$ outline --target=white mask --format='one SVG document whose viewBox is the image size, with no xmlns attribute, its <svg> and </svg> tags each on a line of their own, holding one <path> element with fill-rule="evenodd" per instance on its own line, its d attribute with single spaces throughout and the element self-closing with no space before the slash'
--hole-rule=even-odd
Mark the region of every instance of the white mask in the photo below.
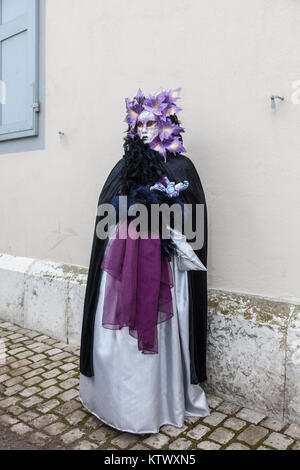
<svg viewBox="0 0 300 470">
<path fill-rule="evenodd" d="M 158 134 L 159 131 L 155 115 L 148 111 L 143 111 L 139 116 L 137 123 L 137 132 L 140 138 L 146 143 L 151 143 Z"/>
</svg>

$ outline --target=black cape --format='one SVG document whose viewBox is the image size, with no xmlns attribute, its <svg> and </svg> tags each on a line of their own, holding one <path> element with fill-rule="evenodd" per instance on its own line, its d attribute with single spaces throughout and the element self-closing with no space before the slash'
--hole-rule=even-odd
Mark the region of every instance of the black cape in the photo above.
<svg viewBox="0 0 300 470">
<path fill-rule="evenodd" d="M 189 299 L 189 339 L 190 361 L 190 380 L 193 385 L 206 380 L 206 351 L 207 329 L 207 273 L 203 271 L 188 271 Z M 98 299 L 101 276 L 102 271 L 101 266 L 105 248 L 105 240 L 100 240 L 96 234 L 96 226 L 102 217 L 97 216 L 96 220 L 84 305 L 84 310 L 82 328 L 80 358 L 80 373 L 91 378 L 94 374 L 93 363 L 93 351 L 94 323 Z M 191 183 L 188 188 L 180 193 L 181 201 L 193 205 L 193 223 L 195 223 L 195 204 L 204 204 L 204 243 L 202 249 L 194 251 L 202 262 L 207 267 L 207 210 L 204 192 L 196 168 L 188 157 L 180 154 L 173 158 L 168 158 L 166 162 L 161 161 L 161 168 L 164 174 L 168 176 L 169 180 L 177 182 L 187 180 Z M 99 198 L 98 205 L 105 203 L 111 203 L 120 188 L 122 171 L 124 170 L 125 161 L 123 156 L 117 163 L 110 173 L 104 185 Z"/>
</svg>

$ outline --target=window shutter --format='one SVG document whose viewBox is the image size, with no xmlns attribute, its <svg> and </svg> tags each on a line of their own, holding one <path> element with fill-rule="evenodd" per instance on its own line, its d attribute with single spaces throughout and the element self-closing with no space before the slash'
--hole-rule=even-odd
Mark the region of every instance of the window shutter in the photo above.
<svg viewBox="0 0 300 470">
<path fill-rule="evenodd" d="M 39 110 L 38 81 L 38 0 L 0 0 L 0 84 L 2 101 L 0 105 L 1 110 L 0 117 L 0 141 L 36 135 L 38 134 L 38 114 Z"/>
</svg>

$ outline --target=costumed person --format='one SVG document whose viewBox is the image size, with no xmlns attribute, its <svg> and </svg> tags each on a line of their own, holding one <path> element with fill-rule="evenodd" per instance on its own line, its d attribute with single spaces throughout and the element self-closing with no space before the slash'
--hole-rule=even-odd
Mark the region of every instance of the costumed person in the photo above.
<svg viewBox="0 0 300 470">
<path fill-rule="evenodd" d="M 156 433 L 165 424 L 182 427 L 186 416 L 206 417 L 210 414 L 205 394 L 199 383 L 206 381 L 207 280 L 206 266 L 207 258 L 207 214 L 204 192 L 197 172 L 191 160 L 182 154 L 185 150 L 181 135 L 184 131 L 176 115 L 181 110 L 177 105 L 180 89 L 166 91 L 162 90 L 146 98 L 140 89 L 134 99 L 126 99 L 128 131 L 125 138 L 123 158 L 119 160 L 109 175 L 100 194 L 85 298 L 80 353 L 80 399 L 87 410 L 108 425 L 122 431 L 139 434 Z M 178 230 L 172 217 L 166 227 L 161 220 L 150 237 L 149 226 L 138 234 L 134 207 L 142 204 L 147 210 L 147 222 L 153 222 L 152 207 L 165 204 L 171 208 L 175 202 L 180 209 L 182 218 L 186 206 L 194 229 L 196 222 L 196 205 L 203 205 L 203 243 L 199 249 L 193 249 L 183 230 Z M 98 210 L 109 203 L 115 210 L 115 220 L 107 224 L 107 238 L 98 235 L 107 215 Z M 126 197 L 126 217 L 121 217 L 121 199 Z M 163 237 L 164 228 L 170 232 L 170 238 Z"/>
</svg>

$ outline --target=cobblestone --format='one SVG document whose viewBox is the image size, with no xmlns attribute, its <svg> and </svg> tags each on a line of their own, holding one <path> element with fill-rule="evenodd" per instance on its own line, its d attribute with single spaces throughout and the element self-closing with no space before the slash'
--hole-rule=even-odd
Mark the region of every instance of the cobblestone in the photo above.
<svg viewBox="0 0 300 470">
<path fill-rule="evenodd" d="M 189 449 L 192 445 L 192 442 L 184 438 L 179 438 L 174 441 L 169 445 L 169 449 L 174 450 L 185 450 Z"/>
<path fill-rule="evenodd" d="M 224 444 L 231 440 L 234 437 L 234 433 L 231 431 L 227 429 L 220 427 L 221 428 L 217 428 L 209 437 L 211 437 L 209 438 L 221 444 Z"/>
<path fill-rule="evenodd" d="M 31 421 L 39 416 L 38 414 L 32 411 L 27 411 L 27 412 L 20 414 L 19 417 L 22 421 L 27 422 Z"/>
<path fill-rule="evenodd" d="M 250 447 L 247 446 L 243 444 L 239 443 L 233 443 L 229 445 L 226 449 L 227 450 L 251 450 Z"/>
<path fill-rule="evenodd" d="M 139 438 L 135 435 L 127 433 L 123 433 L 118 436 L 112 439 L 111 443 L 121 449 L 126 449 L 130 446 L 136 443 L 138 439 Z"/>
<path fill-rule="evenodd" d="M 67 429 L 67 427 L 64 423 L 58 422 L 47 427 L 46 430 L 47 433 L 53 436 L 60 434 Z"/>
<path fill-rule="evenodd" d="M 1 383 L 11 378 L 10 377 L 10 376 L 6 374 L 2 374 L 4 375 L 0 375 L 0 383 Z"/>
<path fill-rule="evenodd" d="M 29 387 L 27 388 L 26 388 L 22 391 L 20 393 L 21 396 L 27 398 L 35 394 L 41 390 L 39 387 Z"/>
<path fill-rule="evenodd" d="M 70 364 L 65 364 L 60 367 L 60 369 L 61 369 L 66 372 L 68 372 L 68 371 L 76 369 L 77 365 L 72 363 L 68 363 Z"/>
<path fill-rule="evenodd" d="M 97 442 L 99 445 L 104 444 L 107 440 L 107 435 L 103 429 L 99 429 L 99 430 L 92 432 L 89 437 L 93 440 Z"/>
<path fill-rule="evenodd" d="M 84 434 L 79 428 L 75 428 L 70 431 L 69 431 L 65 434 L 61 436 L 61 440 L 66 444 L 68 444 L 72 443 L 77 440 L 81 438 Z"/>
<path fill-rule="evenodd" d="M 29 398 L 28 399 L 21 402 L 22 406 L 26 408 L 29 408 L 33 406 L 42 402 L 43 402 L 43 399 L 41 397 L 35 396 L 33 396 Z"/>
<path fill-rule="evenodd" d="M 285 434 L 295 439 L 300 439 L 300 426 L 295 424 L 290 424 L 286 430 L 285 429 Z"/>
<path fill-rule="evenodd" d="M 216 412 L 212 412 L 208 417 L 203 420 L 205 424 L 206 423 L 216 427 L 218 425 L 227 417 L 225 414 L 215 411 Z"/>
<path fill-rule="evenodd" d="M 24 381 L 23 382 L 23 386 L 28 387 L 30 387 L 39 383 L 42 381 L 42 378 L 38 376 L 36 376 L 31 378 Z M 45 384 L 41 384 L 42 388 L 44 385 Z"/>
<path fill-rule="evenodd" d="M 183 426 L 182 428 L 175 427 L 171 425 L 164 425 L 161 429 L 164 433 L 171 437 L 176 437 L 180 435 L 181 433 L 187 429 L 187 426 Z"/>
<path fill-rule="evenodd" d="M 66 390 L 70 389 L 79 384 L 79 380 L 77 378 L 73 378 L 64 381 L 60 383 L 60 387 L 61 387 Z"/>
<path fill-rule="evenodd" d="M 44 372 L 44 369 L 42 368 L 38 369 L 36 369 L 29 372 L 25 374 L 24 373 L 24 378 L 27 379 L 31 378 L 32 377 L 37 376 Z"/>
<path fill-rule="evenodd" d="M 264 417 L 265 419 L 265 415 L 262 414 L 253 410 L 247 409 L 248 408 L 243 408 L 238 412 L 236 416 L 249 422 L 254 424 L 258 424 Z"/>
<path fill-rule="evenodd" d="M 18 419 L 14 418 L 7 414 L 3 414 L 5 415 L 0 416 L 0 422 L 3 424 L 13 425 L 17 423 L 18 423 Z"/>
<path fill-rule="evenodd" d="M 24 390 L 24 387 L 22 385 L 18 384 L 8 388 L 7 387 L 4 393 L 5 396 L 11 396 L 17 394 L 19 392 Z"/>
<path fill-rule="evenodd" d="M 187 431 L 187 436 L 188 436 L 193 439 L 198 440 L 199 440 L 206 434 L 210 431 L 210 428 L 201 424 L 199 424 L 196 426 L 188 432 Z"/>
<path fill-rule="evenodd" d="M 28 438 L 29 442 L 39 447 L 43 447 L 45 445 L 49 438 L 50 437 L 40 432 L 33 432 Z"/>
<path fill-rule="evenodd" d="M 229 428 L 233 430 L 238 431 L 244 427 L 247 423 L 244 421 L 234 417 L 230 417 L 230 418 L 226 420 L 223 424 L 224 427 Z"/>
<path fill-rule="evenodd" d="M 241 406 L 227 401 L 224 401 L 221 405 L 217 407 L 217 411 L 220 412 L 230 415 L 237 413 Z"/>
<path fill-rule="evenodd" d="M 291 449 L 294 450 L 300 450 L 300 441 L 297 442 L 293 445 Z"/>
<path fill-rule="evenodd" d="M 85 428 L 95 430 L 100 428 L 103 424 L 103 423 L 93 416 L 91 416 L 84 424 L 84 426 Z"/>
<path fill-rule="evenodd" d="M 143 442 L 149 446 L 154 449 L 161 449 L 169 442 L 169 438 L 166 436 L 160 433 L 155 434 L 151 435 L 147 438 L 146 438 Z"/>
<path fill-rule="evenodd" d="M 280 431 L 285 427 L 285 423 L 279 421 L 272 418 L 266 418 L 265 420 L 260 423 L 260 425 L 268 428 L 274 431 Z"/>
<path fill-rule="evenodd" d="M 52 409 L 57 407 L 60 403 L 58 400 L 54 399 L 53 399 L 39 405 L 36 407 L 37 411 L 38 411 L 44 414 L 50 412 Z"/>
<path fill-rule="evenodd" d="M 221 447 L 221 445 L 211 441 L 201 441 L 197 446 L 198 449 L 205 450 L 219 450 Z"/>
<path fill-rule="evenodd" d="M 50 386 L 50 387 L 43 391 L 39 393 L 40 396 L 44 398 L 51 398 L 61 392 L 61 389 L 56 386 Z"/>
<path fill-rule="evenodd" d="M 285 450 L 293 443 L 293 439 L 286 436 L 282 434 L 276 433 L 278 432 L 273 432 L 264 442 L 265 444 L 278 450 Z"/>
<path fill-rule="evenodd" d="M 75 389 L 71 389 L 59 395 L 59 398 L 64 401 L 68 401 L 78 396 L 78 391 Z"/>
<path fill-rule="evenodd" d="M 80 408 L 80 404 L 77 402 L 73 400 L 63 404 L 56 408 L 56 413 L 61 414 L 59 415 L 65 416 L 77 409 Z M 92 416 L 91 419 L 93 420 L 97 420 Z"/>
<path fill-rule="evenodd" d="M 57 416 L 53 414 L 49 414 L 47 415 L 41 416 L 35 419 L 32 423 L 33 426 L 38 429 L 42 429 L 45 428 L 57 420 Z"/>
<path fill-rule="evenodd" d="M 249 409 L 223 399 L 211 393 L 206 393 L 211 412 L 210 417 L 200 418 L 191 416 L 185 417 L 184 426 L 180 428 L 169 425 L 162 426 L 158 434 L 133 434 L 119 431 L 108 426 L 89 413 L 80 402 L 78 393 L 79 377 L 79 348 L 67 345 L 34 331 L 23 329 L 0 320 L 0 337 L 4 338 L 7 351 L 6 359 L 0 366 L 0 434 L 6 430 L 16 436 L 16 442 L 25 442 L 37 449 L 72 449 L 81 450 L 110 449 L 116 451 L 125 449 L 140 450 L 186 450 L 300 450 L 300 426 L 279 421 L 256 410 Z"/>
<path fill-rule="evenodd" d="M 70 425 L 76 425 L 80 423 L 87 415 L 86 413 L 81 410 L 78 410 L 74 412 L 66 417 L 66 419 Z"/>
<path fill-rule="evenodd" d="M 71 370 L 67 372 L 58 376 L 57 377 L 58 380 L 63 381 L 68 379 L 74 377 L 74 376 L 76 373 L 76 371 L 72 370 Z"/>
<path fill-rule="evenodd" d="M 238 436 L 238 440 L 239 440 L 243 441 L 252 446 L 256 444 L 263 438 L 268 434 L 268 430 L 260 426 L 251 425 L 246 429 Z"/>
<path fill-rule="evenodd" d="M 21 423 L 17 423 L 19 424 L 14 424 L 11 428 L 11 430 L 15 432 L 15 433 L 19 435 L 23 435 L 28 433 L 33 430 L 31 428 L 25 424 Z"/>
<path fill-rule="evenodd" d="M 221 404 L 223 400 L 219 397 L 215 396 L 216 395 L 210 394 L 208 392 L 207 396 L 207 400 L 208 404 L 211 409 L 215 408 Z"/>
<path fill-rule="evenodd" d="M 72 448 L 75 450 L 94 450 L 98 448 L 97 444 L 94 443 L 90 441 L 86 440 L 83 440 L 81 441 Z"/>
<path fill-rule="evenodd" d="M 17 416 L 24 412 L 24 409 L 22 407 L 15 405 L 16 406 L 12 406 L 7 409 L 7 411 L 15 416 Z"/>
</svg>

